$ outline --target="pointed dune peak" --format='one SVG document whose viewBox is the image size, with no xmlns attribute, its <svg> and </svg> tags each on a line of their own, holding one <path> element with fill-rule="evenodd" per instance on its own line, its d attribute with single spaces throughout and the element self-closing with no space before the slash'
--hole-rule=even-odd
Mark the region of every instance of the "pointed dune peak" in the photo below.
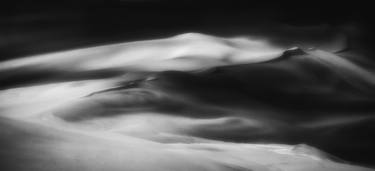
<svg viewBox="0 0 375 171">
<path fill-rule="evenodd" d="M 298 55 L 305 55 L 306 53 L 305 51 L 298 47 L 293 47 L 291 48 L 290 48 L 284 51 L 282 55 L 283 56 L 288 57 Z"/>
</svg>

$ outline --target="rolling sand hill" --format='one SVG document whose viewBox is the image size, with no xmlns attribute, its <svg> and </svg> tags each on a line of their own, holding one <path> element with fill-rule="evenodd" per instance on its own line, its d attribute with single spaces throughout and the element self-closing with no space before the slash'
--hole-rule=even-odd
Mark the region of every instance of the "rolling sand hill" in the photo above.
<svg viewBox="0 0 375 171">
<path fill-rule="evenodd" d="M 100 46 L 28 57 L 0 62 L 0 137 L 0 169 L 5 170 L 33 170 L 37 171 L 66 170 L 197 170 L 229 171 L 234 170 L 254 171 L 269 170 L 325 170 L 330 171 L 373 170 L 375 148 L 372 136 L 375 132 L 374 121 L 375 102 L 374 89 L 375 77 L 371 68 L 353 60 L 342 43 L 327 46 L 336 50 L 279 47 L 267 41 L 242 37 L 232 38 L 223 38 L 195 33 L 188 33 L 169 38 Z"/>
</svg>

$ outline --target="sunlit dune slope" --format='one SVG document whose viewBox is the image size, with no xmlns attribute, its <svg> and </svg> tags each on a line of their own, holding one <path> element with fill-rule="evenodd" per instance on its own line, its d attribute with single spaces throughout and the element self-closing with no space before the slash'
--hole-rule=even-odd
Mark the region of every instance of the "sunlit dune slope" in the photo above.
<svg viewBox="0 0 375 171">
<path fill-rule="evenodd" d="M 95 47 L 22 58 L 0 63 L 0 114 L 1 156 L 0 167 L 11 170 L 218 170 L 374 170 L 356 165 L 361 164 L 372 166 L 375 152 L 374 141 L 371 136 L 375 133 L 374 115 L 375 107 L 373 70 L 339 54 L 321 49 L 285 48 L 278 47 L 267 41 L 247 38 L 223 38 L 193 33 L 189 33 L 165 39 L 142 41 Z"/>
</svg>

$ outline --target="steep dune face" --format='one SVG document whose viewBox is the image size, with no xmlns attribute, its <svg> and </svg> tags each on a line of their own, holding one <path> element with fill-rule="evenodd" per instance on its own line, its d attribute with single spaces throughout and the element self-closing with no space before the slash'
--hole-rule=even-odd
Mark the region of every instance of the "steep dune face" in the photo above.
<svg viewBox="0 0 375 171">
<path fill-rule="evenodd" d="M 334 53 L 317 49 L 309 50 L 297 48 L 285 49 L 273 46 L 264 41 L 241 38 L 222 38 L 199 34 L 183 34 L 172 38 L 103 46 L 13 60 L 0 63 L 0 78 L 2 82 L 0 97 L 1 126 L 2 144 L 5 148 L 0 153 L 3 158 L 0 165 L 11 170 L 204 170 L 372 170 L 362 167 L 350 165 L 346 161 L 372 165 L 375 151 L 371 135 L 375 133 L 374 122 L 375 101 L 373 92 L 374 72 Z M 18 160 L 28 161 L 22 166 L 16 165 Z"/>
</svg>

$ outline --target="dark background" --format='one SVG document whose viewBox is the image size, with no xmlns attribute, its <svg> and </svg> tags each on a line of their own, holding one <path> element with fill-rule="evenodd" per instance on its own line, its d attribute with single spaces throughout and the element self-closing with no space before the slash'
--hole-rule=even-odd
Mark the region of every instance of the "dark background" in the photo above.
<svg viewBox="0 0 375 171">
<path fill-rule="evenodd" d="M 340 28 L 344 26 L 352 26 L 361 32 L 360 41 L 371 50 L 372 38 L 371 15 L 373 10 L 371 4 L 358 1 L 344 1 L 340 2 L 328 1 L 286 1 L 280 2 L 258 1 L 190 1 L 134 0 L 69 0 L 65 1 L 15 0 L 0 4 L 0 60 L 4 60 L 17 57 L 60 50 L 118 42 L 144 39 L 161 38 L 187 32 L 198 32 L 220 36 L 270 34 L 282 34 L 289 31 L 284 28 L 280 32 L 279 25 L 284 25 L 300 27 L 319 26 L 326 28 Z M 316 35 L 306 35 L 312 38 Z"/>
</svg>

